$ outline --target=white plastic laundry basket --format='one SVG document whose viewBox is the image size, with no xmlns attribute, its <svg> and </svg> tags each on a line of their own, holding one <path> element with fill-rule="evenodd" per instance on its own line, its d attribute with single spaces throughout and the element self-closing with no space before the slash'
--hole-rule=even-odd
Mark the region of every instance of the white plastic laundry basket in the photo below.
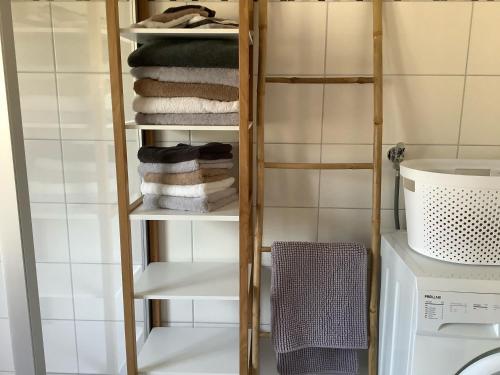
<svg viewBox="0 0 500 375">
<path fill-rule="evenodd" d="M 419 159 L 406 161 L 401 164 L 401 173 L 403 180 L 409 246 L 418 252 L 433 258 L 456 263 L 486 265 L 500 265 L 500 160 Z"/>
</svg>

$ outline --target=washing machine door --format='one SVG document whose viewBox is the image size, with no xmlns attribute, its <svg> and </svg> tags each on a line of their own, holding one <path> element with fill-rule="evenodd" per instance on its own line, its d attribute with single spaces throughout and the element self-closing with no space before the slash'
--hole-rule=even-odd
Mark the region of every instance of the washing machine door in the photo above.
<svg viewBox="0 0 500 375">
<path fill-rule="evenodd" d="M 456 374 L 459 375 L 500 375 L 500 349 L 496 349 L 495 351 L 489 352 L 477 358 L 470 362 Z"/>
</svg>

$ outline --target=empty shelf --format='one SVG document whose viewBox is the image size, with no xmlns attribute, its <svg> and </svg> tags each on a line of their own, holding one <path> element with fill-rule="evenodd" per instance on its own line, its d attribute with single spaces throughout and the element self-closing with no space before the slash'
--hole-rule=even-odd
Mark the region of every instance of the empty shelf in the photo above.
<svg viewBox="0 0 500 375">
<path fill-rule="evenodd" d="M 183 299 L 222 300 L 239 300 L 239 265 L 236 263 L 222 263 L 202 262 L 196 263 L 174 262 L 158 262 L 149 264 L 145 270 L 140 276 L 134 286 L 135 298 L 160 299 Z"/>
<path fill-rule="evenodd" d="M 148 337 L 139 355 L 138 360 L 139 374 L 144 375 L 194 375 L 211 374 L 224 375 L 228 374 L 235 375 L 239 374 L 239 337 L 237 328 L 192 328 L 171 327 L 167 328 L 154 328 Z"/>
<path fill-rule="evenodd" d="M 239 125 L 174 125 L 176 124 L 168 125 L 139 124 L 132 122 L 127 122 L 124 127 L 127 129 L 149 130 L 166 131 L 178 130 L 185 131 L 193 130 L 200 131 L 239 131 Z"/>
<path fill-rule="evenodd" d="M 142 44 L 148 42 L 168 37 L 173 38 L 225 38 L 238 39 L 239 33 L 239 29 L 194 29 L 172 28 L 121 28 L 120 33 L 123 38 Z"/>
<path fill-rule="evenodd" d="M 217 210 L 212 212 L 204 213 L 163 209 L 145 209 L 142 204 L 140 205 L 130 213 L 130 220 L 155 220 L 159 221 L 174 220 L 203 221 L 239 221 L 239 203 L 236 201 Z"/>
</svg>

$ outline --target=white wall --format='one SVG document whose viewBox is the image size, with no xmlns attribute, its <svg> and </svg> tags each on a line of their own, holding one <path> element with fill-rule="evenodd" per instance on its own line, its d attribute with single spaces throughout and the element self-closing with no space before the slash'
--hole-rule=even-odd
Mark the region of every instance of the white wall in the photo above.
<svg viewBox="0 0 500 375">
<path fill-rule="evenodd" d="M 17 49 L 42 309 L 49 372 L 117 373 L 123 355 L 119 257 L 114 172 L 103 2 L 64 1 L 14 2 Z M 385 73 L 385 149 L 402 140 L 408 144 L 408 158 L 429 157 L 500 158 L 500 48 L 500 3 L 496 2 L 386 2 L 384 11 Z M 371 161 L 371 85 L 346 85 L 338 86 L 269 84 L 267 101 L 266 156 L 267 161 Z M 362 2 L 271 2 L 270 7 L 269 74 L 352 75 L 371 73 L 371 3 Z M 266 170 L 265 244 L 284 239 L 323 241 L 346 240 L 368 241 L 370 229 L 370 172 L 360 171 L 290 171 Z M 170 223 L 162 226 L 162 258 L 172 261 L 211 260 L 235 261 L 237 257 L 237 226 L 233 223 Z M 230 302 L 188 302 L 173 303 L 164 309 L 164 323 L 184 325 L 236 324 L 237 304 Z M 392 229 L 392 169 L 385 163 L 382 216 L 384 229 Z M 165 145 L 180 141 L 202 142 L 213 138 L 207 133 L 171 132 L 160 139 Z M 223 16 L 235 17 L 236 2 L 208 3 Z M 155 1 L 150 6 L 159 12 L 173 3 Z M 216 140 L 235 142 L 235 134 L 218 134 Z M 8 362 L 0 361 L 0 372 L 11 370 Z M 0 288 L 0 318 L 5 317 Z M 128 2 L 122 2 L 123 15 L 128 14 Z M 136 263 L 140 265 L 140 254 L 135 254 Z M 268 315 L 264 314 L 263 323 L 269 323 Z M 131 135 L 131 158 L 134 149 Z"/>
</svg>

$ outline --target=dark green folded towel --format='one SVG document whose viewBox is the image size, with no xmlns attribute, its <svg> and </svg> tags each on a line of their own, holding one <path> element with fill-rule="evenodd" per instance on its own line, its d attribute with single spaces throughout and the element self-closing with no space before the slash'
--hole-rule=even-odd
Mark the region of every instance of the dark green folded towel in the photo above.
<svg viewBox="0 0 500 375">
<path fill-rule="evenodd" d="M 165 39 L 142 45 L 128 56 L 128 63 L 130 67 L 149 66 L 183 67 L 210 68 L 227 68 L 238 69 L 238 41 L 229 39 Z"/>
</svg>

